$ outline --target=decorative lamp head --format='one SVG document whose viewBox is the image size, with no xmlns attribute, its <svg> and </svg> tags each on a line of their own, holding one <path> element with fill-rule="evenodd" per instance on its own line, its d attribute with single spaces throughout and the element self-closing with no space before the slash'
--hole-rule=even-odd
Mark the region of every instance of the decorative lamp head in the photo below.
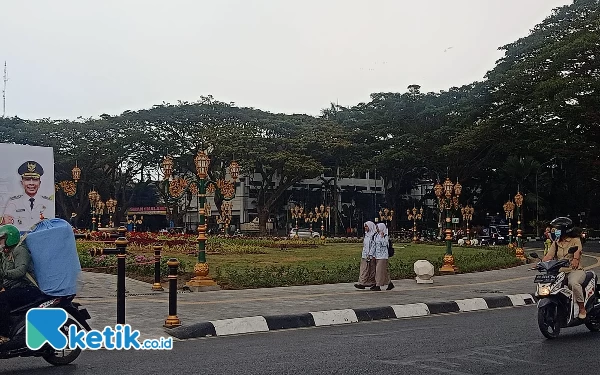
<svg viewBox="0 0 600 375">
<path fill-rule="evenodd" d="M 173 170 L 173 166 L 174 164 L 173 159 L 170 155 L 166 155 L 161 165 L 162 170 L 164 175 L 164 180 L 169 179 L 172 174 Z"/>
<path fill-rule="evenodd" d="M 438 181 L 434 187 L 434 190 L 436 197 L 441 198 L 442 194 L 443 194 L 444 188 Z"/>
<path fill-rule="evenodd" d="M 72 170 L 72 179 L 73 179 L 75 183 L 77 183 L 81 176 L 81 170 L 77 165 L 77 161 L 76 164 L 74 168 Z"/>
<path fill-rule="evenodd" d="M 229 166 L 231 178 L 235 181 L 239 176 L 240 168 L 239 164 L 235 161 L 232 161 Z"/>
<path fill-rule="evenodd" d="M 206 153 L 202 151 L 198 151 L 198 152 L 194 160 L 198 177 L 202 179 L 207 177 L 207 175 L 210 162 L 210 159 Z"/>
<path fill-rule="evenodd" d="M 453 184 L 449 178 L 447 178 L 444 183 L 443 185 L 446 198 L 450 198 L 452 196 L 453 190 L 454 185 Z"/>
<path fill-rule="evenodd" d="M 456 196 L 460 196 L 462 191 L 462 186 L 457 179 L 457 183 L 454 186 L 454 192 Z"/>
<path fill-rule="evenodd" d="M 523 195 L 519 192 L 515 195 L 514 199 L 517 206 L 517 207 L 521 207 L 523 203 Z"/>
</svg>

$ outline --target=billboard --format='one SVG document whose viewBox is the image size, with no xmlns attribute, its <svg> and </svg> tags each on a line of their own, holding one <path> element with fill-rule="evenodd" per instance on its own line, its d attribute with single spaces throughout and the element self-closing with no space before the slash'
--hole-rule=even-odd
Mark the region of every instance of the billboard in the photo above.
<svg viewBox="0 0 600 375">
<path fill-rule="evenodd" d="M 55 193 L 53 148 L 0 143 L 0 153 L 1 157 L 0 170 L 0 223 L 5 224 L 13 224 L 22 232 L 29 231 L 33 225 L 40 221 L 40 214 L 45 218 L 55 218 Z"/>
</svg>

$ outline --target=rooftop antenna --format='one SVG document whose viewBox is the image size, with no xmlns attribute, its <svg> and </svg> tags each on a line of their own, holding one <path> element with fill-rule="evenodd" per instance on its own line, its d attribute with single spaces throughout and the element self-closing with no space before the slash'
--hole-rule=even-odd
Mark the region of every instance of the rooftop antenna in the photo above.
<svg viewBox="0 0 600 375">
<path fill-rule="evenodd" d="M 2 117 L 5 117 L 6 109 L 6 86 L 8 81 L 7 70 L 7 64 L 5 60 L 4 66 L 3 85 L 2 95 L 3 97 L 3 110 Z"/>
</svg>

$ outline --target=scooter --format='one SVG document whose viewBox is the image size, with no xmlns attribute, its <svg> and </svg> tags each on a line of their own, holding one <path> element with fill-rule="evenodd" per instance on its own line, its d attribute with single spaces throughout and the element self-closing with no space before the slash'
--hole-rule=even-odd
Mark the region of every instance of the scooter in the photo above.
<svg viewBox="0 0 600 375">
<path fill-rule="evenodd" d="M 34 301 L 28 305 L 12 310 L 9 315 L 10 327 L 9 341 L 0 346 L 0 359 L 4 359 L 18 357 L 41 357 L 47 362 L 56 366 L 67 365 L 74 361 L 81 354 L 81 348 L 77 348 L 73 350 L 56 350 L 47 343 L 38 350 L 32 350 L 27 347 L 25 334 L 26 320 L 26 314 L 29 309 L 36 308 L 63 308 L 67 313 L 68 318 L 61 330 L 68 337 L 68 329 L 70 325 L 76 325 L 79 330 L 84 329 L 90 332 L 91 328 L 86 321 L 91 318 L 87 310 L 77 303 L 73 302 L 75 295 L 66 297 L 56 297 L 46 296 Z"/>
<path fill-rule="evenodd" d="M 561 328 L 573 327 L 583 324 L 591 331 L 595 332 L 600 331 L 600 301 L 598 278 L 594 272 L 587 271 L 585 280 L 582 284 L 584 293 L 584 304 L 587 314 L 586 319 L 578 319 L 579 308 L 573 297 L 572 293 L 568 286 L 567 275 L 559 269 L 570 266 L 570 261 L 566 259 L 538 262 L 535 268 L 542 273 L 535 276 L 534 281 L 537 285 L 535 295 L 538 299 L 538 325 L 541 332 L 547 339 L 553 339 L 559 336 Z M 572 254 L 577 251 L 577 247 L 571 247 L 568 252 Z M 536 253 L 531 253 L 531 258 L 540 258 Z"/>
</svg>

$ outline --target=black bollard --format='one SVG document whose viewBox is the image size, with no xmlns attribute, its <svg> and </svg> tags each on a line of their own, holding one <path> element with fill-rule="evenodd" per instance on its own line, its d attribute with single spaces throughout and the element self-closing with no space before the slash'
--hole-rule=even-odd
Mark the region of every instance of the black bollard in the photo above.
<svg viewBox="0 0 600 375">
<path fill-rule="evenodd" d="M 161 268 L 160 270 L 161 254 L 162 246 L 154 246 L 155 264 L 155 278 L 154 283 L 152 286 L 152 290 L 155 291 L 164 291 L 164 289 L 161 284 Z"/>
<path fill-rule="evenodd" d="M 115 242 L 117 250 L 117 265 L 118 269 L 117 284 L 117 324 L 125 324 L 125 296 L 126 292 L 125 285 L 125 271 L 126 249 L 128 242 L 125 237 L 119 237 Z"/>
<path fill-rule="evenodd" d="M 181 322 L 177 315 L 177 277 L 179 262 L 176 258 L 170 258 L 167 264 L 169 268 L 169 314 L 165 322 L 164 327 L 168 328 L 172 328 L 176 327 L 181 326 Z"/>
</svg>

